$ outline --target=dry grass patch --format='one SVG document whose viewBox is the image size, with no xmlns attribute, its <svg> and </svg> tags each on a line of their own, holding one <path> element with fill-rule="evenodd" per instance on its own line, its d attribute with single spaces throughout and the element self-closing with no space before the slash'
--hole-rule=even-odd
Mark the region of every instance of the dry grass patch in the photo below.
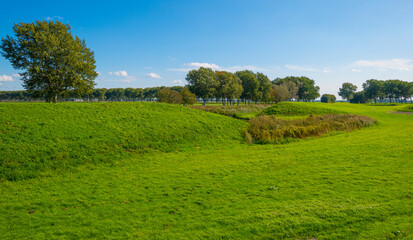
<svg viewBox="0 0 413 240">
<path fill-rule="evenodd" d="M 353 115 L 335 115 L 316 116 L 311 116 L 304 119 L 299 119 L 289 120 L 278 118 L 274 116 L 260 116 L 249 121 L 250 123 L 248 127 L 244 132 L 245 139 L 250 143 L 280 143 L 290 139 L 299 138 L 303 139 L 308 137 L 319 136 L 335 131 L 351 131 L 370 126 L 376 123 L 376 120 L 365 116 Z"/>
</svg>

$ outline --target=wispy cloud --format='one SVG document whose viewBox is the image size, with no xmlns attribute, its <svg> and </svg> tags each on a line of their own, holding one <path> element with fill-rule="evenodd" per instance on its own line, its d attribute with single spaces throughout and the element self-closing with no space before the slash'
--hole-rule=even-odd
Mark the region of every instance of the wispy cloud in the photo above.
<svg viewBox="0 0 413 240">
<path fill-rule="evenodd" d="M 129 83 L 135 80 L 136 80 L 138 79 L 134 76 L 129 75 L 126 71 L 122 70 L 120 71 L 112 72 L 108 72 L 109 75 L 114 76 L 120 77 L 124 78 L 120 81 L 123 83 Z"/>
<path fill-rule="evenodd" d="M 171 83 L 178 84 L 183 84 L 183 81 L 181 80 L 174 80 L 170 82 L 173 82 Z"/>
<path fill-rule="evenodd" d="M 12 74 L 13 77 L 20 78 L 21 77 L 20 74 Z"/>
<path fill-rule="evenodd" d="M 163 78 L 159 75 L 155 73 L 150 73 L 146 75 L 148 77 L 157 79 L 161 79 Z"/>
<path fill-rule="evenodd" d="M 374 68 L 382 70 L 389 70 L 408 71 L 413 70 L 413 60 L 409 59 L 393 59 L 389 60 L 375 60 L 371 61 L 363 60 L 356 61 L 353 66 L 361 67 L 365 67 Z"/>
<path fill-rule="evenodd" d="M 47 21 L 53 21 L 54 19 L 61 20 L 59 21 L 63 20 L 63 18 L 59 16 L 55 16 L 51 17 L 49 16 L 45 18 Z"/>
<path fill-rule="evenodd" d="M 0 75 L 0 82 L 10 82 L 14 81 L 12 76 L 4 75 Z"/>
<path fill-rule="evenodd" d="M 309 67 L 304 66 L 292 65 L 287 64 L 286 66 L 284 67 L 290 70 L 298 71 L 311 72 L 321 72 L 328 73 L 331 71 L 327 69 L 321 69 Z"/>
<path fill-rule="evenodd" d="M 205 63 L 194 62 L 190 63 L 183 64 L 189 67 L 181 68 L 170 68 L 166 70 L 170 71 L 187 72 L 193 70 L 193 69 L 197 69 L 201 67 L 208 68 L 212 68 L 210 69 L 215 70 L 233 72 L 244 70 L 261 71 L 266 71 L 266 69 L 259 67 L 251 65 L 240 66 L 236 65 L 227 67 L 220 66 L 216 64 L 212 63 Z"/>
<path fill-rule="evenodd" d="M 190 67 L 193 67 L 198 68 L 202 67 L 206 68 L 210 68 L 214 70 L 220 69 L 221 67 L 215 64 L 211 63 L 205 63 L 191 62 L 193 63 L 189 63 L 183 64 Z"/>
<path fill-rule="evenodd" d="M 350 70 L 353 72 L 362 72 L 362 70 L 360 69 L 356 69 L 354 68 Z"/>
<path fill-rule="evenodd" d="M 124 77 L 128 76 L 127 72 L 125 71 L 118 71 L 114 72 L 108 72 L 109 75 L 120 76 Z"/>
</svg>

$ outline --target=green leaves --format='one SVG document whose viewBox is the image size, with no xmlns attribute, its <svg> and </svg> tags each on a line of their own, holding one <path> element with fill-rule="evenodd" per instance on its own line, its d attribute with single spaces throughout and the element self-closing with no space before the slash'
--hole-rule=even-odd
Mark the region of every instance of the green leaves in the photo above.
<svg viewBox="0 0 413 240">
<path fill-rule="evenodd" d="M 9 60 L 14 68 L 21 71 L 23 86 L 35 96 L 43 98 L 50 102 L 57 102 L 59 98 L 64 96 L 71 92 L 75 92 L 78 96 L 90 93 L 95 85 L 94 80 L 98 75 L 95 69 L 94 53 L 86 45 L 85 41 L 77 37 L 73 37 L 70 31 L 70 26 L 57 21 L 37 21 L 34 23 L 20 23 L 14 25 L 13 30 L 15 34 L 15 38 L 8 36 L 2 39 L 0 47 L 2 56 Z"/>
</svg>

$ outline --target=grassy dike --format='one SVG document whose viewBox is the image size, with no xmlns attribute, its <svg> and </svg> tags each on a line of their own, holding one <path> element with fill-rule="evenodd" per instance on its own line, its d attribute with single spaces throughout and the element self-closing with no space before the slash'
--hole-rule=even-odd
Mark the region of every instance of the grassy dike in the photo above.
<svg viewBox="0 0 413 240">
<path fill-rule="evenodd" d="M 29 148 L 39 147 L 39 160 L 50 155 L 46 152 L 53 147 L 60 149 L 51 134 L 62 131 L 59 136 L 65 139 L 69 162 L 81 146 L 85 147 L 84 154 L 99 155 L 101 143 L 109 145 L 97 160 L 77 163 L 70 167 L 46 163 L 36 174 L 27 179 L 3 180 L 0 184 L 0 235 L 4 239 L 52 238 L 137 239 L 312 239 L 413 239 L 413 135 L 412 115 L 391 114 L 404 106 L 385 107 L 365 105 L 306 103 L 338 111 L 369 116 L 379 121 L 378 125 L 348 133 L 342 133 L 277 145 L 249 145 L 242 142 L 240 131 L 246 122 L 228 117 L 181 107 L 153 103 L 91 104 L 0 104 L 1 144 L 1 156 L 17 161 L 31 155 Z M 125 151 L 122 143 L 132 144 L 131 137 L 139 131 L 140 139 L 150 146 Z M 103 129 L 96 119 L 103 114 L 103 106 L 113 109 L 103 116 L 112 116 L 107 122 L 108 129 Z M 23 133 L 27 125 L 39 132 L 25 135 L 5 129 L 21 127 Z M 180 132 L 169 148 L 161 143 L 173 132 Z M 46 122 L 53 115 L 56 125 L 46 124 L 44 131 L 32 122 Z M 97 144 L 80 144 L 92 134 L 99 136 Z M 79 123 L 70 125 L 70 131 L 59 122 L 70 124 L 76 115 Z M 145 127 L 134 126 L 138 118 Z M 25 164 L 21 171 L 31 171 Z M 169 128 L 163 127 L 165 123 L 174 125 Z M 164 135 L 157 131 L 168 131 Z"/>
</svg>

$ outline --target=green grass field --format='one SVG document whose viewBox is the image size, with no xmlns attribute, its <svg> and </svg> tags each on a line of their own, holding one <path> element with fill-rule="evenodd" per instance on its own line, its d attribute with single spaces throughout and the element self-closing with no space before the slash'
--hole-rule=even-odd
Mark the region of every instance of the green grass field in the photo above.
<svg viewBox="0 0 413 240">
<path fill-rule="evenodd" d="M 346 113 L 365 115 L 377 119 L 378 125 L 347 133 L 339 133 L 282 144 L 248 145 L 242 138 L 241 131 L 248 122 L 229 117 L 179 106 L 154 103 L 67 103 L 52 104 L 31 103 L 0 103 L 0 164 L 1 172 L 0 193 L 0 235 L 2 239 L 251 239 L 413 239 L 413 116 L 390 113 L 406 106 L 376 106 L 342 103 L 329 104 L 315 103 L 293 103 L 300 108 L 308 106 Z"/>
</svg>

